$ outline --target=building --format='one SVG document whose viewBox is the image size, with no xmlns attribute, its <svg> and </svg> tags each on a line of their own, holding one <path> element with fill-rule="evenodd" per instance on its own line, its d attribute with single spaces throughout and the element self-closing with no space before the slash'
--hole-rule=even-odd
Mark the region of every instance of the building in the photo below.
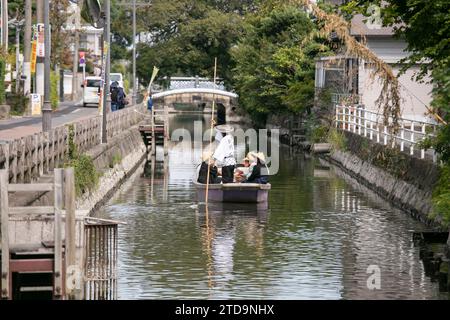
<svg viewBox="0 0 450 320">
<path fill-rule="evenodd" d="M 316 88 L 318 92 L 325 88 L 329 89 L 332 93 L 334 103 L 338 102 L 342 96 L 353 96 L 357 102 L 367 110 L 377 112 L 378 108 L 376 101 L 381 91 L 381 79 L 372 79 L 370 66 L 363 60 L 355 57 L 341 56 L 319 58 L 316 62 Z M 394 37 L 393 27 L 387 27 L 364 21 L 368 18 L 357 14 L 351 21 L 351 34 L 359 40 L 364 40 L 369 48 L 380 58 L 391 66 L 395 74 L 398 74 L 401 68 L 400 60 L 408 56 L 406 41 Z M 430 103 L 432 86 L 427 78 L 421 84 L 413 79 L 414 74 L 419 71 L 420 65 L 412 66 L 405 74 L 399 77 L 401 96 L 402 117 L 410 120 L 433 122 L 427 114 L 427 107 Z"/>
</svg>

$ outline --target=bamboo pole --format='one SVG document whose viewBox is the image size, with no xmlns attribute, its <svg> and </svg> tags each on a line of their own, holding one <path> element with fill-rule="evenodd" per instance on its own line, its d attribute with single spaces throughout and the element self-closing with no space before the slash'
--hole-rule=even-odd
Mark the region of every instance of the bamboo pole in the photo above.
<svg viewBox="0 0 450 320">
<path fill-rule="evenodd" d="M 212 139 L 214 124 L 214 120 L 215 100 L 215 94 L 213 91 L 213 99 L 212 106 L 211 121 L 209 145 L 209 154 L 211 154 L 212 143 Z M 208 204 L 208 199 L 210 171 L 210 162 L 209 164 L 210 159 L 208 157 L 208 164 L 207 181 L 205 195 L 205 199 L 206 207 Z M 215 58 L 214 69 L 214 82 L 213 89 L 215 89 L 217 73 L 217 57 Z M 206 213 L 208 213 L 207 210 Z"/>
</svg>

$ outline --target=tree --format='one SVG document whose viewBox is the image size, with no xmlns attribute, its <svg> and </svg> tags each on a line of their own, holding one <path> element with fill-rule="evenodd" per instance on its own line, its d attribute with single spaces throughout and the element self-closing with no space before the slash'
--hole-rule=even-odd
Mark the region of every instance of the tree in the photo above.
<svg viewBox="0 0 450 320">
<path fill-rule="evenodd" d="M 53 68 L 57 64 L 63 67 L 71 67 L 73 58 L 70 49 L 70 48 L 67 44 L 72 42 L 72 34 L 64 29 L 68 19 L 72 14 L 68 11 L 70 4 L 69 0 L 52 0 L 50 3 L 50 15 L 49 17 L 51 25 L 51 63 Z"/>
<path fill-rule="evenodd" d="M 231 78 L 232 61 L 229 50 L 237 41 L 242 32 L 243 16 L 246 12 L 254 10 L 259 1 L 251 0 L 240 1 L 184 0 L 176 1 L 154 0 L 150 11 L 141 9 L 137 13 L 138 31 L 143 32 L 143 39 L 138 48 L 137 72 L 141 80 L 145 83 L 149 80 L 153 65 L 157 65 L 160 69 L 159 76 L 171 76 L 180 74 L 193 76 L 197 75 L 212 77 L 213 72 L 214 58 L 218 57 L 218 75 L 228 83 Z M 114 41 L 124 48 L 130 44 L 125 33 L 131 34 L 122 26 L 117 37 L 114 30 Z"/>
<path fill-rule="evenodd" d="M 244 34 L 236 47 L 232 48 L 232 53 L 236 66 L 233 70 L 233 83 L 240 96 L 241 105 L 249 112 L 262 120 L 270 113 L 300 112 L 309 110 L 313 106 L 314 94 L 314 58 L 320 53 L 325 54 L 328 50 L 327 46 L 311 36 L 316 27 L 304 10 L 297 7 L 286 5 L 278 5 L 268 10 L 256 15 L 249 19 L 246 25 Z"/>
</svg>

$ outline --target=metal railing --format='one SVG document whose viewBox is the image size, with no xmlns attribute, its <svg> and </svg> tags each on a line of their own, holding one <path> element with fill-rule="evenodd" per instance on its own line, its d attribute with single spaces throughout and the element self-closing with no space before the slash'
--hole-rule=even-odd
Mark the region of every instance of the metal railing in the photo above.
<svg viewBox="0 0 450 320">
<path fill-rule="evenodd" d="M 117 300 L 117 268 L 118 246 L 118 223 L 100 219 L 92 220 L 92 218 L 87 218 L 84 226 L 85 248 L 84 285 L 84 296 L 85 300 Z"/>
<path fill-rule="evenodd" d="M 336 128 L 351 132 L 386 145 L 390 143 L 393 147 L 398 146 L 402 152 L 408 149 L 411 156 L 419 156 L 421 159 L 430 158 L 436 163 L 437 158 L 435 150 L 431 149 L 425 150 L 420 143 L 426 138 L 435 136 L 438 126 L 434 123 L 402 118 L 398 119 L 400 127 L 396 134 L 392 133 L 390 128 L 384 124 L 384 116 L 376 112 L 365 110 L 363 106 L 354 106 L 336 105 L 336 113 L 335 118 Z M 415 153 L 419 150 L 419 154 Z"/>
</svg>

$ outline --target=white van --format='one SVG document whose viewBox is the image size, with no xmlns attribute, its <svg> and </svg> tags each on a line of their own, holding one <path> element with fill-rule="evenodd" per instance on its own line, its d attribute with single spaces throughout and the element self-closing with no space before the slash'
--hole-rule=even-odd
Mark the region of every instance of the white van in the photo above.
<svg viewBox="0 0 450 320">
<path fill-rule="evenodd" d="M 111 85 L 114 81 L 117 81 L 120 87 L 124 89 L 123 76 L 121 73 L 110 73 L 110 81 Z"/>
<path fill-rule="evenodd" d="M 101 77 L 91 76 L 90 77 L 86 77 L 83 87 L 83 106 L 85 107 L 88 105 L 99 105 L 100 91 L 102 82 Z"/>
</svg>

